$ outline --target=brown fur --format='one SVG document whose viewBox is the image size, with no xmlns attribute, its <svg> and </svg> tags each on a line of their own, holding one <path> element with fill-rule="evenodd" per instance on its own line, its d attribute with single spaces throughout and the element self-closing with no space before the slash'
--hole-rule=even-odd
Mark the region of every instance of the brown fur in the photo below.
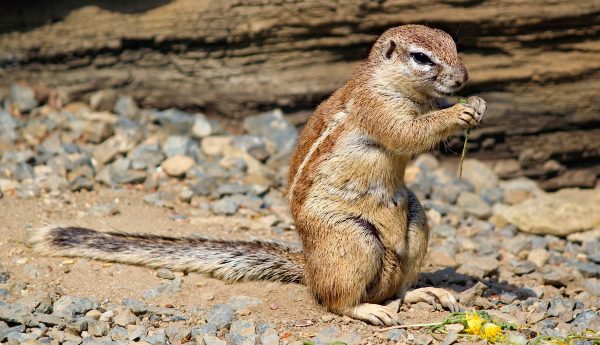
<svg viewBox="0 0 600 345">
<path fill-rule="evenodd" d="M 373 323 L 390 325 L 398 322 L 396 312 L 376 304 L 392 297 L 406 298 L 411 301 L 426 300 L 434 296 L 447 308 L 454 304 L 454 299 L 432 288 L 422 293 L 405 294 L 416 279 L 426 252 L 429 233 L 424 212 L 415 195 L 404 184 L 404 170 L 412 156 L 430 149 L 457 129 L 476 126 L 485 110 L 485 102 L 477 97 L 469 97 L 467 105 L 456 104 L 446 109 L 437 109 L 439 97 L 458 90 L 468 78 L 451 38 L 444 32 L 419 25 L 407 25 L 388 30 L 376 41 L 367 59 L 350 80 L 317 108 L 302 132 L 290 163 L 288 183 L 288 199 L 304 248 L 304 252 L 275 243 L 256 241 L 241 242 L 97 232 L 89 229 L 56 227 L 31 230 L 30 241 L 37 250 L 49 255 L 84 257 L 152 266 L 204 272 L 228 280 L 256 279 L 306 283 L 316 298 L 331 311 Z"/>
<path fill-rule="evenodd" d="M 429 232 L 423 210 L 415 196 L 404 184 L 404 170 L 411 157 L 432 148 L 458 128 L 473 125 L 485 107 L 458 104 L 444 110 L 434 108 L 438 97 L 462 86 L 467 78 L 466 70 L 459 59 L 452 39 L 444 32 L 422 26 L 409 25 L 388 30 L 377 40 L 368 58 L 349 81 L 318 107 L 304 129 L 290 164 L 288 194 L 293 215 L 304 246 L 306 260 L 305 280 L 318 300 L 334 312 L 372 321 L 372 315 L 378 316 L 376 320 L 387 324 L 386 316 L 376 310 L 365 312 L 360 303 L 379 303 L 397 295 L 401 296 L 416 279 L 426 251 Z M 438 62 L 430 68 L 412 61 L 411 48 L 425 52 Z M 343 113 L 336 122 L 336 114 Z"/>
</svg>

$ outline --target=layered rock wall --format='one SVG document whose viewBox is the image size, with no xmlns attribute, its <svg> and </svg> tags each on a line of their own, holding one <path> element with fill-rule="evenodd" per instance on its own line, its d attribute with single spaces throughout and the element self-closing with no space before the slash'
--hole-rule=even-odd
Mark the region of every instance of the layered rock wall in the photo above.
<svg viewBox="0 0 600 345">
<path fill-rule="evenodd" d="M 346 80 L 377 35 L 388 27 L 408 23 L 423 23 L 443 29 L 454 36 L 471 76 L 471 82 L 464 94 L 479 94 L 489 102 L 489 112 L 482 127 L 474 132 L 470 145 L 474 156 L 519 159 L 516 173 L 549 180 L 547 187 L 552 189 L 583 181 L 590 186 L 600 171 L 600 30 L 600 1 L 539 0 L 391 0 L 387 1 L 249 0 L 223 0 L 83 1 L 61 0 L 45 4 L 27 0 L 0 5 L 0 90 L 6 90 L 11 83 L 22 80 L 61 88 L 73 98 L 86 98 L 95 90 L 108 88 L 131 94 L 144 106 L 188 108 L 226 117 L 240 117 L 274 107 L 280 107 L 289 112 L 311 109 Z M 459 151 L 460 139 L 449 142 L 454 151 Z"/>
</svg>

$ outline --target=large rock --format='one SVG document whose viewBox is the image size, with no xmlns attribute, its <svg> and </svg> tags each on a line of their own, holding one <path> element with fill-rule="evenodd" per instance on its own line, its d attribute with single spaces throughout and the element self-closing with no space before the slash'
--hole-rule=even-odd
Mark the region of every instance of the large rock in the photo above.
<svg viewBox="0 0 600 345">
<path fill-rule="evenodd" d="M 518 205 L 510 206 L 498 204 L 494 207 L 494 214 L 509 223 L 515 224 L 521 231 L 537 234 L 549 234 L 563 236 L 576 232 L 588 230 L 600 226 L 600 189 L 587 190 L 571 189 L 567 189 L 554 193 L 548 193 L 526 201 Z"/>
</svg>

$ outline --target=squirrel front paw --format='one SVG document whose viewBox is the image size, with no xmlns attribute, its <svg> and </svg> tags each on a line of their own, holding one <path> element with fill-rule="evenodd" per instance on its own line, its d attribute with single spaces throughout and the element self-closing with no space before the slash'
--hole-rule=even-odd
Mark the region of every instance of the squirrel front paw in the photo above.
<svg viewBox="0 0 600 345">
<path fill-rule="evenodd" d="M 485 101 L 481 98 L 477 96 L 471 96 L 467 98 L 467 105 L 471 106 L 476 112 L 478 115 L 478 121 L 482 121 L 481 120 L 487 108 L 487 105 Z"/>
<path fill-rule="evenodd" d="M 485 111 L 487 107 L 486 102 L 481 98 L 476 96 L 472 96 L 467 99 L 467 103 L 458 103 L 453 107 L 458 107 L 458 125 L 463 128 L 472 128 L 477 126 L 481 120 Z"/>
</svg>

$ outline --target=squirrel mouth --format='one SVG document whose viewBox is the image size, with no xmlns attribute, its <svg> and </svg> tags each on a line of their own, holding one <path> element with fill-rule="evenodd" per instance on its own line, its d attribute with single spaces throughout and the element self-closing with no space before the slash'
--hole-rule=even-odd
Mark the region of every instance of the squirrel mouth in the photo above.
<svg viewBox="0 0 600 345">
<path fill-rule="evenodd" d="M 446 86 L 438 82 L 436 86 L 435 84 L 434 90 L 434 94 L 435 93 L 439 96 L 447 96 L 445 97 L 452 96 L 458 89 L 457 87 L 457 89 Z"/>
<path fill-rule="evenodd" d="M 441 97 L 448 97 L 453 95 L 454 93 L 454 91 L 444 91 L 437 89 L 435 89 L 434 92 L 436 96 Z"/>
</svg>

